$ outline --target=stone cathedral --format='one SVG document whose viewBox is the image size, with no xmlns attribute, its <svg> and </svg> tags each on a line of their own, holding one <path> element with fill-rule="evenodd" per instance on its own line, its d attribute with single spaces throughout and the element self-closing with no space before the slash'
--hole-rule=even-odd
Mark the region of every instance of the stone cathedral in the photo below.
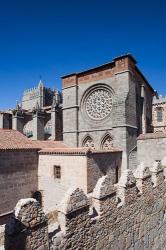
<svg viewBox="0 0 166 250">
<path fill-rule="evenodd" d="M 20 101 L 15 108 L 0 112 L 0 248 L 4 245 L 5 249 L 58 249 L 95 249 L 119 249 L 148 249 L 164 249 L 165 244 L 166 212 L 165 194 L 166 190 L 166 97 L 159 95 L 152 87 L 137 66 L 137 61 L 129 54 L 115 58 L 106 64 L 80 72 L 69 74 L 62 77 L 62 92 L 46 87 L 41 80 L 34 89 L 25 90 Z M 40 205 L 47 216 L 44 220 L 37 215 L 43 214 Z M 26 241 L 22 241 L 19 237 L 25 237 Z M 10 217 L 11 222 L 5 226 Z M 13 207 L 17 206 L 13 215 Z M 19 244 L 24 243 L 23 248 Z M 18 231 L 18 221 L 20 226 Z"/>
<path fill-rule="evenodd" d="M 63 141 L 73 147 L 92 147 L 96 149 L 109 149 L 112 147 L 122 148 L 123 152 L 123 167 L 126 168 L 127 166 L 134 168 L 136 164 L 137 138 L 141 133 L 145 133 L 152 132 L 152 102 L 154 94 L 155 94 L 153 89 L 137 67 L 135 59 L 130 55 L 115 58 L 112 62 L 98 67 L 81 72 L 72 74 L 62 77 L 63 97 Z"/>
<path fill-rule="evenodd" d="M 34 88 L 24 91 L 22 98 L 21 103 L 17 103 L 15 108 L 6 112 L 0 112 L 0 128 L 13 129 L 17 130 L 33 140 L 49 140 L 47 139 L 56 140 L 62 140 L 62 96 L 60 92 L 56 90 L 52 90 L 45 87 L 41 80 L 40 80 L 39 84 Z"/>
<path fill-rule="evenodd" d="M 37 87 L 24 92 L 20 103 L 16 105 L 15 109 L 9 110 L 4 112 L 0 112 L 0 128 L 12 128 L 19 131 L 34 140 L 51 140 L 62 141 L 67 145 L 71 147 L 87 147 L 99 150 L 108 150 L 112 148 L 119 148 L 123 151 L 122 162 L 123 168 L 135 168 L 137 164 L 137 139 L 141 133 L 143 134 L 164 129 L 164 120 L 158 120 L 156 117 L 161 115 L 163 108 L 161 100 L 136 65 L 136 61 L 131 54 L 115 58 L 109 63 L 90 69 L 81 72 L 69 74 L 62 77 L 62 93 L 45 87 L 41 80 Z"/>
</svg>

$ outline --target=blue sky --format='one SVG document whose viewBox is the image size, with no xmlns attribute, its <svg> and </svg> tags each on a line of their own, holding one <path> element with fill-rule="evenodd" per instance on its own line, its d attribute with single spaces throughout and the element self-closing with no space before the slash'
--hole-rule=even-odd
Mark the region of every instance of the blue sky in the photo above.
<svg viewBox="0 0 166 250">
<path fill-rule="evenodd" d="M 60 76 L 69 73 L 79 71 L 111 61 L 116 56 L 126 53 L 132 53 L 138 62 L 138 66 L 153 87 L 160 93 L 166 94 L 166 5 L 166 0 L 119 0 L 117 1 L 109 0 L 11 0 L 0 0 L 0 97 L 0 109 L 5 109 L 15 106 L 16 100 L 20 100 L 23 90 L 33 87 L 37 84 L 41 74 L 43 80 L 47 86 L 61 88 L 61 83 Z"/>
</svg>

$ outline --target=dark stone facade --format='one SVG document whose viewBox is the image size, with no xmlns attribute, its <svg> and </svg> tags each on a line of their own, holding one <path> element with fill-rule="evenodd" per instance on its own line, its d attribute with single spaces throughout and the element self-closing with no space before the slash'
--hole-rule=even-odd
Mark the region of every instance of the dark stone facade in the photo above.
<svg viewBox="0 0 166 250">
<path fill-rule="evenodd" d="M 24 92 L 21 105 L 17 105 L 16 109 L 6 117 L 12 118 L 12 128 L 18 130 L 34 140 L 45 140 L 49 139 L 58 140 L 63 140 L 68 145 L 72 147 L 90 147 L 98 149 L 108 149 L 114 147 L 120 148 L 123 152 L 123 162 L 122 170 L 128 168 L 135 168 L 137 163 L 137 137 L 142 133 L 148 133 L 153 131 L 152 122 L 152 101 L 155 94 L 153 89 L 139 70 L 136 65 L 135 59 L 130 55 L 125 55 L 114 59 L 113 61 L 107 64 L 75 74 L 72 74 L 62 77 L 63 99 L 62 105 L 62 93 L 45 88 L 41 81 L 36 88 Z M 0 127 L 9 127 L 10 122 L 5 122 L 5 114 L 1 115 Z"/>
<path fill-rule="evenodd" d="M 136 162 L 136 156 L 137 136 L 142 133 L 147 133 L 152 131 L 152 101 L 154 93 L 153 88 L 152 88 L 136 66 L 136 62 L 132 56 L 127 55 L 121 57 L 115 58 L 114 61 L 108 64 L 76 74 L 67 75 L 62 78 L 63 88 L 63 137 L 65 143 L 73 147 L 90 146 L 97 149 L 108 148 L 114 146 L 123 150 L 123 167 L 125 168 L 131 166 L 132 162 Z M 103 142 L 103 141 L 106 136 L 108 138 Z"/>
</svg>

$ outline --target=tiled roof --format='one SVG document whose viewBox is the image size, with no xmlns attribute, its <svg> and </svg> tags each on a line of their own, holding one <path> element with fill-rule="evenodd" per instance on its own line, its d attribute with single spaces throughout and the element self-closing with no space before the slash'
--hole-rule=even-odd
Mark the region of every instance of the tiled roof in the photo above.
<svg viewBox="0 0 166 250">
<path fill-rule="evenodd" d="M 53 141 L 49 140 L 45 141 L 34 141 L 28 138 L 18 131 L 14 130 L 6 129 L 0 129 L 0 150 L 40 150 L 39 153 L 42 154 L 56 154 L 79 155 L 83 155 L 99 153 L 106 153 L 121 152 L 121 150 L 117 148 L 111 148 L 113 149 L 107 151 L 90 149 L 91 148 L 71 148 L 69 147 L 61 141 Z"/>
<path fill-rule="evenodd" d="M 71 155 L 82 155 L 103 153 L 107 153 L 122 152 L 122 150 L 115 148 L 110 149 L 112 150 L 96 150 L 88 148 L 46 148 L 39 151 L 40 154 L 54 154 Z"/>
<path fill-rule="evenodd" d="M 0 129 L 0 150 L 4 150 L 25 149 L 40 149 L 32 141 L 25 136 L 19 132 L 15 130 L 7 129 Z"/>
<path fill-rule="evenodd" d="M 149 133 L 138 135 L 140 136 L 136 139 L 140 140 L 153 139 L 166 138 L 166 133 L 161 132 L 158 132 L 154 133 Z"/>
<path fill-rule="evenodd" d="M 53 149 L 60 148 L 68 148 L 68 147 L 67 145 L 62 142 L 64 141 L 56 141 L 50 140 L 42 141 L 36 140 L 38 141 L 33 141 L 33 142 L 37 147 L 42 149 L 49 148 Z"/>
<path fill-rule="evenodd" d="M 66 146 L 62 141 L 34 141 L 28 138 L 18 131 L 17 130 L 5 129 L 0 129 L 0 150 L 6 150 L 11 149 L 9 150 L 20 149 L 39 149 L 37 150 L 48 148 L 54 149 L 59 148 L 67 148 L 67 144 Z"/>
</svg>

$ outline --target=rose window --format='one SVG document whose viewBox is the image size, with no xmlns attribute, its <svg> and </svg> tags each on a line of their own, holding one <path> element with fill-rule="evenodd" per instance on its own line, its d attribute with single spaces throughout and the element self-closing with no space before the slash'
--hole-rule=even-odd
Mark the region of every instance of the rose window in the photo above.
<svg viewBox="0 0 166 250">
<path fill-rule="evenodd" d="M 98 89 L 96 90 L 95 90 L 89 94 L 86 100 L 85 107 L 87 115 L 92 119 L 97 120 L 101 120 L 105 118 L 110 114 L 112 107 L 112 95 L 110 91 L 106 89 Z"/>
</svg>

